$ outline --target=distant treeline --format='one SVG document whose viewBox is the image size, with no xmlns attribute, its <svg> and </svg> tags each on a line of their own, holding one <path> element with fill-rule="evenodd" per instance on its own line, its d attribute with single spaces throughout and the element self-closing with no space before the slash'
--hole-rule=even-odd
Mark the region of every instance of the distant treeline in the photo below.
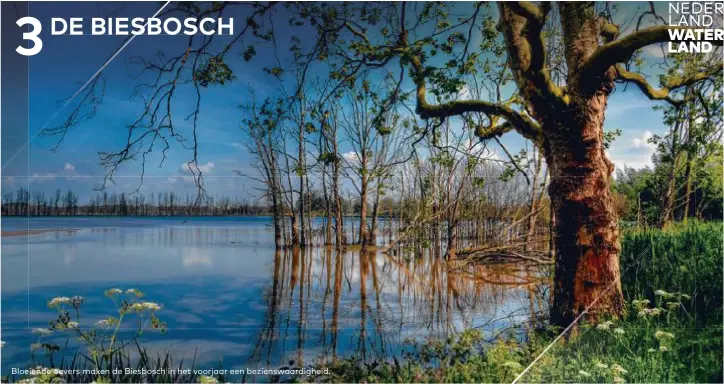
<svg viewBox="0 0 724 384">
<path fill-rule="evenodd" d="M 70 190 L 64 192 L 58 188 L 52 196 L 40 191 L 29 191 L 23 187 L 13 192 L 3 192 L 2 197 L 2 206 L 1 211 L 3 216 L 263 216 L 272 214 L 272 208 L 263 201 L 253 201 L 249 198 L 213 197 L 206 197 L 198 204 L 195 195 L 179 195 L 173 192 L 152 193 L 148 196 L 139 192 L 133 194 L 105 192 L 94 195 L 87 203 L 79 203 L 79 195 Z M 354 204 L 351 200 L 343 199 L 343 207 L 346 213 L 352 214 L 359 213 L 359 204 Z M 313 209 L 323 210 L 323 197 L 312 194 L 310 201 Z"/>
<path fill-rule="evenodd" d="M 80 204 L 78 195 L 70 190 L 64 192 L 59 189 L 52 195 L 47 195 L 41 191 L 29 191 L 23 187 L 14 192 L 2 193 L 2 215 L 9 216 L 63 216 L 86 215 L 119 216 L 185 216 L 189 215 L 222 216 L 239 215 L 243 216 L 262 215 L 270 214 L 269 207 L 246 199 L 218 198 L 205 198 L 202 204 L 197 204 L 195 196 L 186 195 L 181 196 L 173 192 L 153 193 L 148 196 L 140 193 L 129 194 L 105 192 L 92 197 L 87 203 Z"/>
</svg>

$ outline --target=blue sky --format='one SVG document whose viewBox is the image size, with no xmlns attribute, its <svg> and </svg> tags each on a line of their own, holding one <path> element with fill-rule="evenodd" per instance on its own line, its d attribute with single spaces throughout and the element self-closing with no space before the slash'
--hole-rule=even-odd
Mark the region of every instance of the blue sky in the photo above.
<svg viewBox="0 0 724 384">
<path fill-rule="evenodd" d="M 20 186 L 51 193 L 56 189 L 72 189 L 86 199 L 103 180 L 104 170 L 98 163 L 98 152 L 118 150 L 125 141 L 128 126 L 142 110 L 142 100 L 132 98 L 133 86 L 138 83 L 131 78 L 125 61 L 132 56 L 150 57 L 160 49 L 171 51 L 185 48 L 186 36 L 137 36 L 104 71 L 107 83 L 104 101 L 94 118 L 72 129 L 57 151 L 52 151 L 58 138 L 35 135 L 62 104 L 64 99 L 73 94 L 106 60 L 122 42 L 123 36 L 48 36 L 51 17 L 99 17 L 115 10 L 116 16 L 135 17 L 150 17 L 157 6 L 156 2 L 137 3 L 32 3 L 29 14 L 41 20 L 45 31 L 41 35 L 45 43 L 41 53 L 30 58 L 30 143 L 29 160 L 3 164 L 3 191 L 13 190 Z M 248 100 L 250 87 L 261 97 L 273 93 L 277 83 L 262 71 L 262 67 L 274 65 L 272 59 L 262 51 L 252 62 L 230 62 L 237 78 L 231 85 L 204 89 L 199 128 L 199 166 L 204 170 L 206 190 L 213 195 L 256 196 L 259 185 L 252 180 L 234 175 L 236 169 L 248 174 L 254 172 L 250 164 L 253 160 L 242 144 L 245 139 L 239 125 L 243 114 L 238 106 Z M 622 129 L 622 134 L 609 149 L 609 155 L 617 167 L 629 166 L 638 168 L 649 164 L 653 147 L 645 141 L 653 134 L 665 134 L 661 113 L 652 109 L 654 105 L 634 87 L 619 87 L 610 99 L 605 124 L 606 129 Z M 191 153 L 175 144 L 160 168 L 158 154 L 148 160 L 142 191 L 147 193 L 172 190 L 182 194 L 195 192 L 182 165 L 191 158 Z M 139 184 L 140 164 L 136 163 L 121 167 L 112 190 L 132 192 Z M 191 111 L 193 99 L 188 91 L 180 91 L 174 112 L 175 116 L 184 116 Z M 501 139 L 515 153 L 525 144 L 523 139 L 511 132 Z M 49 126 L 59 125 L 75 103 L 71 103 Z M 179 129 L 188 129 L 189 125 L 178 118 Z M 658 55 L 654 49 L 644 53 L 652 57 Z M 350 150 L 349 143 L 342 143 L 343 152 Z M 281 34 L 291 32 L 282 28 Z M 10 154 L 3 154 L 4 162 Z"/>
</svg>

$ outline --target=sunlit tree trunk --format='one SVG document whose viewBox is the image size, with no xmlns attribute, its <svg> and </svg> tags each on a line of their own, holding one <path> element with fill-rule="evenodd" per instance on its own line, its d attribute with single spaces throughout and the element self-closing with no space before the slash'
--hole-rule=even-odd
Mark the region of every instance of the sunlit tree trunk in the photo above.
<svg viewBox="0 0 724 384">
<path fill-rule="evenodd" d="M 549 192 L 555 214 L 555 258 L 554 301 L 551 314 L 553 324 L 568 326 L 581 311 L 596 303 L 590 312 L 595 316 L 599 313 L 622 314 L 624 307 L 620 278 L 619 259 L 620 249 L 616 215 L 609 187 L 613 166 L 605 155 L 603 143 L 603 120 L 606 103 L 605 95 L 594 95 L 574 108 L 573 114 L 559 119 L 557 127 L 546 130 L 545 145 L 546 163 L 550 166 L 551 176 Z"/>
</svg>

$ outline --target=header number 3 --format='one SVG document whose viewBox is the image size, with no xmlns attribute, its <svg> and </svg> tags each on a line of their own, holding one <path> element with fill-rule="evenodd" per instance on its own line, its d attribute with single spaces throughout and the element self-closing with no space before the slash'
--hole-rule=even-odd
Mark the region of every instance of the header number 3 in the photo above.
<svg viewBox="0 0 724 384">
<path fill-rule="evenodd" d="M 23 33 L 23 39 L 31 41 L 33 44 L 32 48 L 25 48 L 21 46 L 16 47 L 16 51 L 20 54 L 26 56 L 31 56 L 35 55 L 41 51 L 43 45 L 42 40 L 38 37 L 42 29 L 42 26 L 39 20 L 33 17 L 23 17 L 17 20 L 16 24 L 21 27 L 29 23 L 32 27 L 32 31 Z"/>
</svg>

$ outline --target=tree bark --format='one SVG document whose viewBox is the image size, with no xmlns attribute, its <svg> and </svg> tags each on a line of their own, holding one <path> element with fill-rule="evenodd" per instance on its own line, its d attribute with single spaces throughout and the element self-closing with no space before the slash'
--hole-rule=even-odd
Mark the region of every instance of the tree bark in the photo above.
<svg viewBox="0 0 724 384">
<path fill-rule="evenodd" d="M 692 187 L 692 164 L 693 160 L 691 155 L 687 151 L 687 156 L 685 172 L 685 180 L 686 186 L 684 200 L 684 208 L 683 219 L 684 223 L 686 223 L 690 214 L 691 199 Z"/>
<path fill-rule="evenodd" d="M 369 178 L 367 174 L 368 172 L 366 165 L 366 156 L 363 155 L 362 162 L 362 171 L 360 197 L 360 214 L 359 237 L 359 241 L 360 245 L 364 248 L 368 243 L 368 230 L 366 220 L 368 204 L 367 205 L 368 185 Z"/>
<path fill-rule="evenodd" d="M 619 256 L 620 248 L 617 220 L 609 187 L 613 166 L 605 155 L 603 143 L 603 120 L 607 96 L 597 93 L 563 115 L 558 126 L 547 130 L 544 145 L 546 161 L 550 168 L 551 176 L 549 190 L 555 217 L 555 259 L 554 299 L 551 315 L 552 324 L 567 327 L 585 308 L 594 305 L 589 312 L 595 318 L 600 313 L 619 315 L 623 313 L 624 305 L 620 279 Z"/>
<path fill-rule="evenodd" d="M 447 222 L 447 240 L 446 259 L 452 259 L 456 258 L 456 253 L 458 240 L 457 221 L 454 219 L 448 219 Z"/>
<path fill-rule="evenodd" d="M 373 205 L 373 209 L 371 223 L 371 227 L 370 238 L 373 245 L 377 245 L 378 230 L 379 226 L 378 224 L 379 218 L 379 205 L 380 197 L 382 189 L 382 179 L 378 178 L 377 181 L 376 191 L 375 198 Z"/>
</svg>

